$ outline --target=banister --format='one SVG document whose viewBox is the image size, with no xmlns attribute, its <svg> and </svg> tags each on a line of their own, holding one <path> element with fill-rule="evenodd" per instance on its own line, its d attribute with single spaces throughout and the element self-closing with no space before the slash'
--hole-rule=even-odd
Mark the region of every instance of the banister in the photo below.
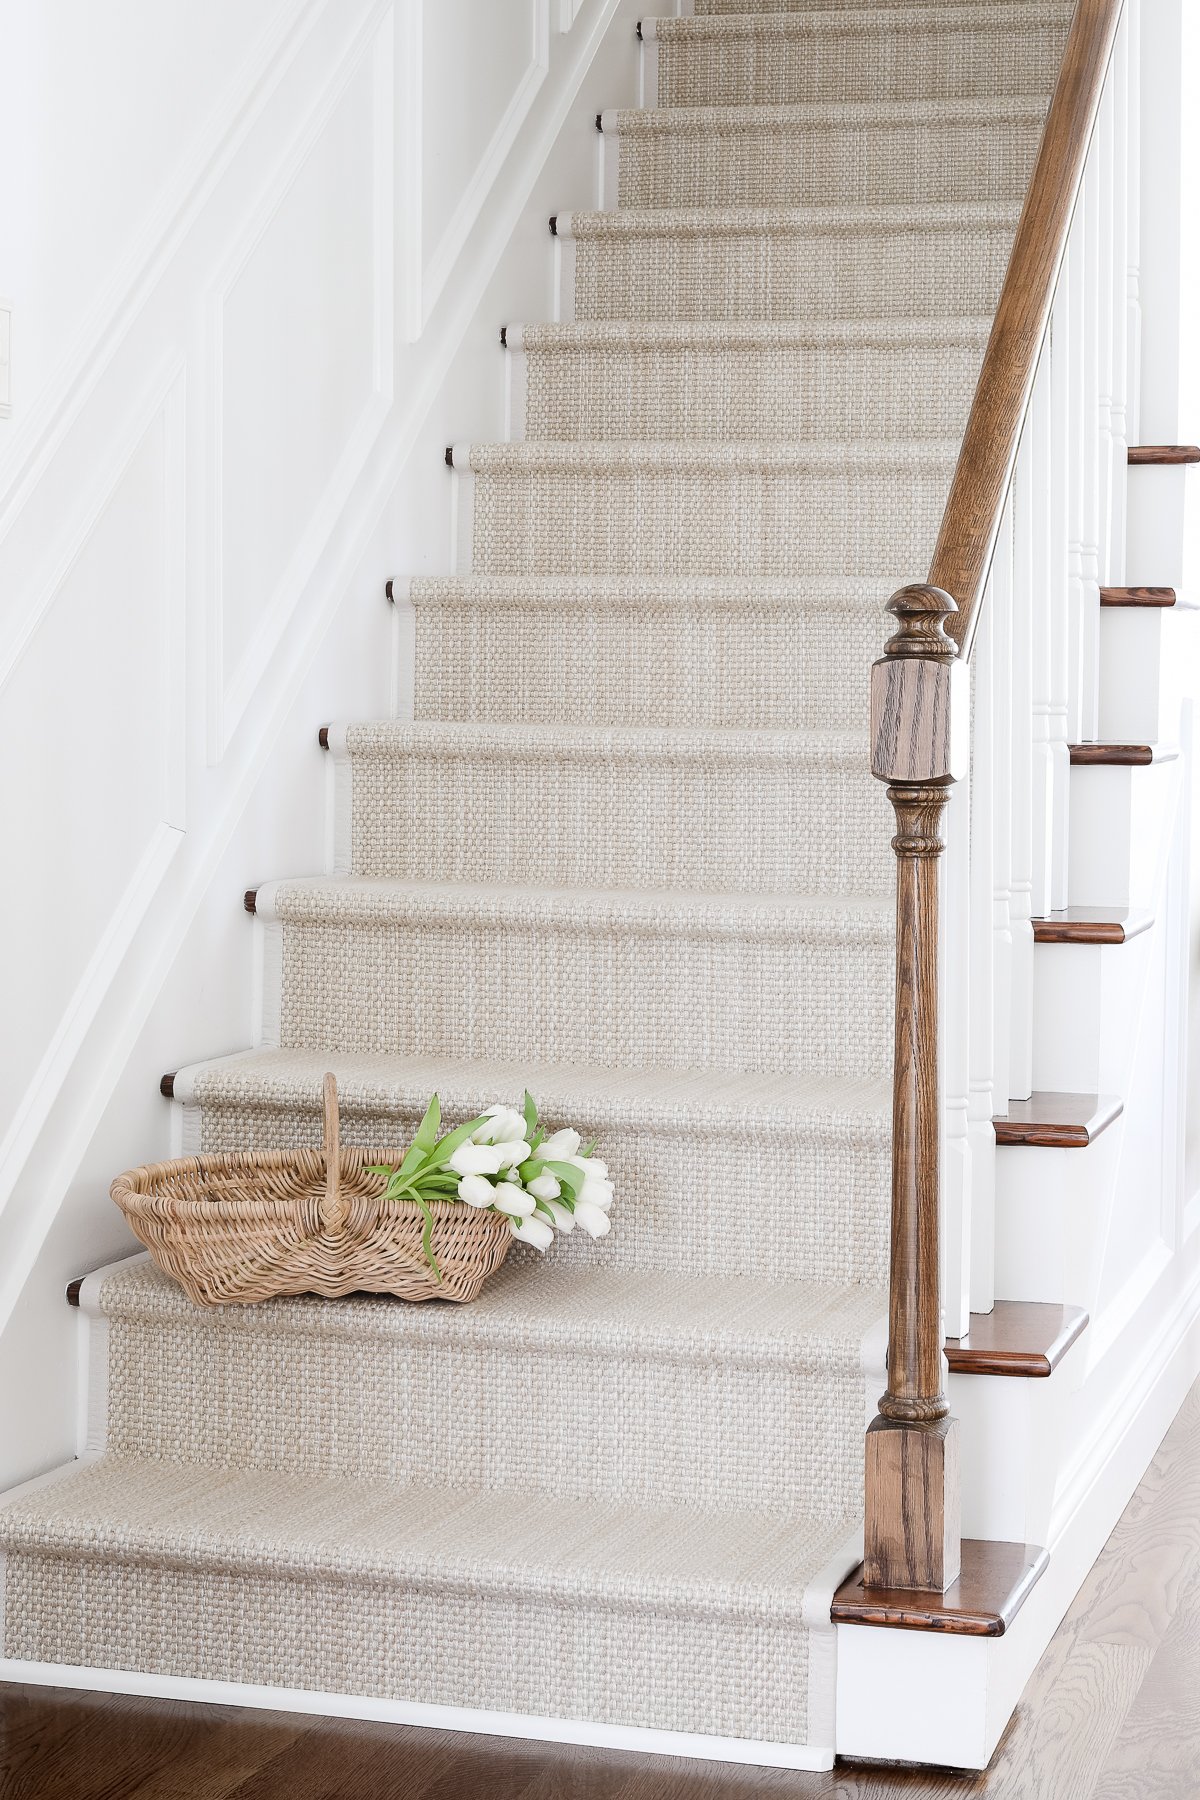
<svg viewBox="0 0 1200 1800">
<path fill-rule="evenodd" d="M 959 610 L 946 626 L 964 658 L 969 658 L 1038 363 L 1050 321 L 1053 300 L 1125 0 L 1078 0 L 1030 183 L 1021 213 L 928 576 L 928 584 L 951 594 Z"/>
<path fill-rule="evenodd" d="M 897 903 L 891 1231 L 887 1387 L 866 1438 L 864 1586 L 945 1591 L 960 1573 L 958 1429 L 944 1392 L 941 1302 L 941 1101 L 939 1059 L 939 864 L 943 848 L 942 819 L 953 784 L 964 774 L 961 739 L 967 707 L 957 694 L 970 656 L 1082 181 L 1125 0 L 1078 0 L 1022 211 L 927 580 L 898 590 L 888 605 L 899 625 L 871 673 L 872 774 L 886 783 L 896 820 Z"/>
</svg>

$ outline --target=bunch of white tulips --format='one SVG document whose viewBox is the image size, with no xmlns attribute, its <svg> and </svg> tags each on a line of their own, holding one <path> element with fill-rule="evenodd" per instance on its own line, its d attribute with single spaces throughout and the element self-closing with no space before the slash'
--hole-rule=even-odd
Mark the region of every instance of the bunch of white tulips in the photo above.
<svg viewBox="0 0 1200 1800">
<path fill-rule="evenodd" d="M 430 1267 L 441 1278 L 433 1253 L 431 1201 L 456 1201 L 506 1215 L 513 1236 L 544 1253 L 558 1232 L 570 1232 L 577 1225 L 595 1240 L 607 1235 L 614 1189 L 605 1163 L 594 1155 L 595 1142 L 583 1147 L 579 1133 L 566 1127 L 548 1135 L 539 1126 L 537 1107 L 530 1093 L 525 1093 L 523 1112 L 499 1104 L 440 1138 L 440 1100 L 434 1095 L 411 1146 L 398 1167 L 380 1166 L 373 1171 L 388 1178 L 384 1198 L 414 1201 L 424 1212 L 423 1248 Z"/>
</svg>

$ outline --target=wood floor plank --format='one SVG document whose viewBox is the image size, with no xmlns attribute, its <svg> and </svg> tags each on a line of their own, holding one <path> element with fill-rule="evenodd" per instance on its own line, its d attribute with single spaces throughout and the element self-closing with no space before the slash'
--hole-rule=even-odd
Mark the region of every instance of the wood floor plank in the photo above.
<svg viewBox="0 0 1200 1800">
<path fill-rule="evenodd" d="M 1193 1800 L 1200 1789 L 1200 1758 L 1196 1738 L 1196 1722 L 1200 1707 L 1200 1579 L 1194 1578 L 1145 1675 L 1137 1697 L 1104 1764 L 1092 1800 Z"/>
<path fill-rule="evenodd" d="M 209 1707 L 169 1701 L 145 1701 L 126 1696 L 51 1693 L 35 1688 L 0 1690 L 0 1793 L 4 1800 L 228 1800 L 248 1774 L 302 1733 L 304 1722 L 277 1715 L 246 1715 L 238 1709 Z"/>
</svg>

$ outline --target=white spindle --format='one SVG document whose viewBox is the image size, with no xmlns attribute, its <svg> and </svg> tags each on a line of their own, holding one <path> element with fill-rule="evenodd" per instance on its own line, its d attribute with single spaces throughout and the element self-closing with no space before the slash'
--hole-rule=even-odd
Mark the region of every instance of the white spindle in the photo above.
<svg viewBox="0 0 1200 1800">
<path fill-rule="evenodd" d="M 1033 942 L 1031 921 L 1033 881 L 1033 617 L 1036 588 L 1036 526 L 1033 491 L 1040 472 L 1035 467 L 1035 443 L 1027 418 L 1014 473 L 1012 506 L 1013 558 L 1009 637 L 1011 742 L 1009 772 L 1011 850 L 1009 922 L 1011 945 L 1010 1050 L 1007 1077 L 1010 1098 L 1028 1098 L 1032 1088 L 1033 1021 Z"/>
<path fill-rule="evenodd" d="M 972 1147 L 971 1194 L 971 1310 L 988 1312 L 994 1303 L 994 1112 L 995 1028 L 997 977 L 994 934 L 992 929 L 994 826 L 993 787 L 995 773 L 991 669 L 994 609 L 991 579 L 982 604 L 972 670 L 973 691 L 970 790 L 969 894 L 969 1075 L 968 1140 Z"/>
</svg>

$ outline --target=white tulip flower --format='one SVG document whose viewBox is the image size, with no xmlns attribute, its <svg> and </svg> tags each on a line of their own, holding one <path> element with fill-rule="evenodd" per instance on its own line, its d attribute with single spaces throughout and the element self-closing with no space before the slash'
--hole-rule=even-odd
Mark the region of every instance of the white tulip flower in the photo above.
<svg viewBox="0 0 1200 1800">
<path fill-rule="evenodd" d="M 452 1172 L 460 1176 L 473 1175 L 493 1175 L 499 1173 L 502 1166 L 501 1153 L 496 1147 L 488 1145 L 478 1145 L 469 1142 L 460 1145 L 449 1158 L 447 1165 Z"/>
<path fill-rule="evenodd" d="M 458 1185 L 458 1197 L 467 1204 L 477 1208 L 489 1207 L 494 1203 L 495 1191 L 493 1184 L 480 1174 L 468 1174 L 461 1178 Z"/>
<path fill-rule="evenodd" d="M 611 1228 L 611 1221 L 606 1211 L 595 1205 L 581 1201 L 576 1203 L 573 1216 L 576 1223 L 593 1239 L 599 1239 L 606 1235 Z"/>
<path fill-rule="evenodd" d="M 479 1144 L 499 1144 L 503 1142 L 523 1139 L 525 1134 L 525 1121 L 522 1115 L 510 1108 L 502 1106 L 496 1106 L 486 1110 L 485 1121 L 473 1134 L 473 1141 Z"/>
<path fill-rule="evenodd" d="M 573 1212 L 565 1205 L 555 1199 L 541 1199 L 541 1207 L 551 1215 L 555 1227 L 561 1232 L 565 1234 L 573 1230 L 575 1221 Z"/>
<path fill-rule="evenodd" d="M 531 1157 L 531 1148 L 528 1142 L 523 1140 L 497 1142 L 494 1147 L 501 1157 L 500 1165 L 501 1169 L 517 1168 Z"/>
<path fill-rule="evenodd" d="M 554 1240 L 554 1229 L 543 1220 L 531 1216 L 522 1220 L 510 1218 L 509 1227 L 514 1237 L 533 1246 L 540 1252 L 544 1252 Z"/>
<path fill-rule="evenodd" d="M 579 1197 L 582 1203 L 594 1206 L 606 1212 L 611 1208 L 614 1195 L 614 1186 L 611 1181 L 589 1177 L 584 1180 Z"/>
<path fill-rule="evenodd" d="M 564 1128 L 545 1139 L 539 1147 L 538 1153 L 539 1157 L 548 1160 L 573 1160 L 581 1144 L 580 1134 L 572 1129 Z"/>
<path fill-rule="evenodd" d="M 497 1209 L 514 1218 L 527 1219 L 534 1211 L 536 1204 L 535 1198 L 523 1188 L 511 1182 L 500 1182 L 494 1189 L 493 1203 Z"/>
<path fill-rule="evenodd" d="M 558 1199 L 562 1191 L 559 1181 L 547 1171 L 535 1177 L 527 1184 L 529 1192 L 533 1194 L 538 1201 L 550 1201 Z"/>
</svg>

